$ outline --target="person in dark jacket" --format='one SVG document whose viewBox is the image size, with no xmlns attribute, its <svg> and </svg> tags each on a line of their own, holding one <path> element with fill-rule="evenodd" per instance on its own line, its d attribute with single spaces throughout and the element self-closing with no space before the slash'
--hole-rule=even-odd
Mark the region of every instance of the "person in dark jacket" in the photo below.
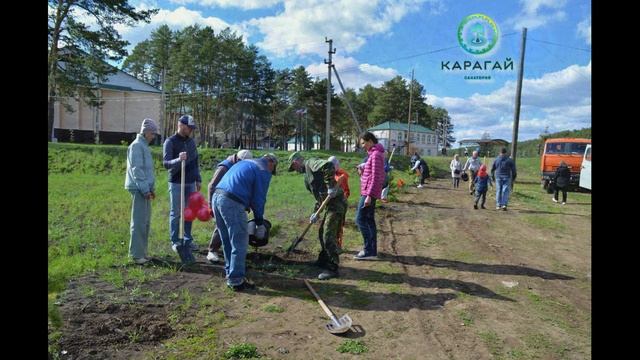
<svg viewBox="0 0 640 360">
<path fill-rule="evenodd" d="M 185 199 L 187 199 L 192 192 L 199 192 L 201 187 L 201 178 L 199 169 L 197 148 L 195 142 L 191 136 L 196 126 L 195 122 L 192 116 L 188 115 L 182 115 L 178 121 L 178 129 L 176 133 L 166 139 L 163 145 L 163 165 L 169 172 L 170 225 L 169 225 L 171 242 L 173 251 L 178 253 L 178 246 L 186 246 L 195 250 L 196 249 L 191 232 L 192 225 L 192 221 L 184 221 L 184 244 L 180 244 L 179 239 L 179 227 L 180 217 L 184 214 L 180 214 L 181 180 L 181 161 L 185 160 Z M 185 207 L 189 205 L 185 202 Z"/>
<path fill-rule="evenodd" d="M 507 154 L 507 150 L 504 146 L 500 152 L 500 154 L 493 163 L 491 170 L 492 179 L 496 184 L 496 210 L 501 210 L 506 211 L 511 188 L 511 182 L 515 180 L 517 175 L 515 163 Z"/>
<path fill-rule="evenodd" d="M 418 158 L 414 163 L 413 168 L 412 166 L 411 171 L 418 171 L 420 176 L 420 182 L 417 188 L 423 188 L 425 180 L 429 177 L 429 168 L 425 160 L 421 158 Z"/>
<path fill-rule="evenodd" d="M 564 161 L 561 161 L 559 166 L 556 170 L 554 178 L 555 188 L 554 195 L 552 199 L 554 202 L 558 202 L 558 195 L 559 191 L 562 191 L 562 204 L 565 205 L 567 196 L 567 188 L 569 184 L 570 176 L 570 171 L 567 165 Z"/>
</svg>

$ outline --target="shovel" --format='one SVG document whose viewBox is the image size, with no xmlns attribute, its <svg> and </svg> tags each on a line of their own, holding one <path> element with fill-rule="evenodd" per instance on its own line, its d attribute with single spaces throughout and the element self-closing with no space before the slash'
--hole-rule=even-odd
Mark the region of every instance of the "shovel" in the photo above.
<svg viewBox="0 0 640 360">
<path fill-rule="evenodd" d="M 286 255 L 287 255 L 292 251 L 293 251 L 298 244 L 302 241 L 305 235 L 308 231 L 310 228 L 312 224 L 310 221 L 309 223 L 305 228 L 301 235 L 298 237 L 296 237 L 288 249 L 287 248 Z M 327 196 L 318 209 L 314 214 L 317 217 L 327 204 L 331 197 Z"/>
<path fill-rule="evenodd" d="M 179 235 L 179 242 L 177 247 L 177 251 L 183 265 L 187 265 L 196 261 L 192 254 L 190 246 L 186 246 L 184 239 L 184 219 L 185 197 L 185 160 L 181 160 L 181 184 L 180 207 L 180 212 Z"/>
<path fill-rule="evenodd" d="M 320 305 L 327 315 L 331 318 L 331 322 L 326 324 L 325 327 L 330 333 L 335 334 L 345 333 L 351 328 L 352 324 L 352 320 L 347 313 L 338 319 L 335 315 L 319 296 L 312 287 L 308 281 L 304 279 L 305 284 L 314 296 Z"/>
<path fill-rule="evenodd" d="M 384 202 L 385 201 L 387 200 L 388 192 L 389 194 L 390 185 L 389 185 L 383 189 L 382 192 L 381 198 Z M 391 166 L 391 161 L 393 157 L 396 147 L 394 146 L 388 160 L 388 165 Z"/>
</svg>

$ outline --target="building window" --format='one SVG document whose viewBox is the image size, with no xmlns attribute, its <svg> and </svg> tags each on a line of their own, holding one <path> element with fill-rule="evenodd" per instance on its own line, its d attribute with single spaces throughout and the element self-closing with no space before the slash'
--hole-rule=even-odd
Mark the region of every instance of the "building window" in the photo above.
<svg viewBox="0 0 640 360">
<path fill-rule="evenodd" d="M 424 144 L 426 143 L 426 139 L 425 141 L 426 136 L 427 135 L 423 134 L 421 136 L 421 143 Z"/>
<path fill-rule="evenodd" d="M 397 140 L 401 141 L 402 139 L 403 141 L 403 132 L 399 131 L 397 133 Z"/>
</svg>

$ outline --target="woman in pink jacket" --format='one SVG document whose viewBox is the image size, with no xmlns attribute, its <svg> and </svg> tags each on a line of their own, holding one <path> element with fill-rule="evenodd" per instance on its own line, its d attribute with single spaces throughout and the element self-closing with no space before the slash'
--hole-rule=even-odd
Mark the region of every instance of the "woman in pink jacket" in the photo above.
<svg viewBox="0 0 640 360">
<path fill-rule="evenodd" d="M 360 182 L 360 195 L 361 195 L 356 214 L 356 223 L 364 239 L 364 248 L 353 258 L 357 260 L 377 260 L 377 230 L 374 215 L 376 199 L 380 199 L 385 177 L 384 166 L 384 148 L 373 134 L 369 132 L 365 132 L 360 137 L 360 145 L 368 152 L 368 157 L 365 164 L 361 165 L 362 170 Z"/>
</svg>

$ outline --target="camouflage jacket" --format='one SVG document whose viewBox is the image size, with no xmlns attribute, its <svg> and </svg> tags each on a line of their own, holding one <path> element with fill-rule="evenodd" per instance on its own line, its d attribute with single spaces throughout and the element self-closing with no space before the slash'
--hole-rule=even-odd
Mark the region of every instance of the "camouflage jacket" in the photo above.
<svg viewBox="0 0 640 360">
<path fill-rule="evenodd" d="M 314 196 L 318 203 L 322 203 L 326 196 L 328 187 L 337 189 L 339 195 L 344 192 L 337 184 L 335 177 L 335 169 L 333 163 L 327 160 L 311 158 L 304 161 L 304 165 L 305 169 L 304 174 L 304 180 L 305 186 Z"/>
</svg>

